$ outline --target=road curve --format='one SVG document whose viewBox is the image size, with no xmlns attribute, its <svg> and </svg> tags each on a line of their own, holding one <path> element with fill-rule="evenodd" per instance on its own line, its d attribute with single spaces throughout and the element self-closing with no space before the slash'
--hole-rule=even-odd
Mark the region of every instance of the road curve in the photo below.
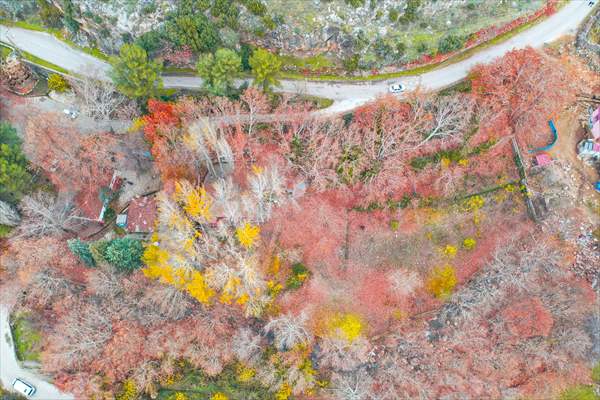
<svg viewBox="0 0 600 400">
<path fill-rule="evenodd" d="M 426 90 L 436 90 L 450 85 L 466 77 L 469 70 L 476 64 L 490 61 L 515 48 L 523 48 L 528 46 L 539 47 L 564 35 L 574 34 L 579 25 L 593 9 L 588 6 L 588 0 L 572 0 L 555 14 L 529 29 L 518 34 L 506 41 L 487 48 L 462 61 L 419 75 L 383 81 L 353 82 L 338 83 L 296 80 L 283 80 L 279 90 L 283 91 L 329 98 L 336 102 L 325 111 L 330 112 L 342 112 L 350 110 L 387 92 L 389 83 L 400 80 L 410 89 L 420 86 Z M 47 33 L 0 25 L 0 41 L 5 42 L 70 71 L 79 74 L 107 80 L 111 66 L 105 62 L 67 45 Z M 200 88 L 203 84 L 201 78 L 190 76 L 163 76 L 163 83 L 166 88 Z"/>
<path fill-rule="evenodd" d="M 42 379 L 41 376 L 21 367 L 16 357 L 9 322 L 9 307 L 0 304 L 0 380 L 4 388 L 12 390 L 12 383 L 15 378 L 21 378 L 25 381 L 33 385 L 36 389 L 36 393 L 30 398 L 40 400 L 71 400 L 75 398 L 72 395 L 61 392 L 52 384 Z"/>
</svg>

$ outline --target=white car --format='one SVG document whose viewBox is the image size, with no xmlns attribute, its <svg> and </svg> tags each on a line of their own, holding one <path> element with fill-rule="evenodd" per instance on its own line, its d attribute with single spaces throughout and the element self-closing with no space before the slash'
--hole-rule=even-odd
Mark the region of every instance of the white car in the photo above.
<svg viewBox="0 0 600 400">
<path fill-rule="evenodd" d="M 18 378 L 17 378 L 13 381 L 12 385 L 14 389 L 18 392 L 27 396 L 31 396 L 36 392 L 36 388 L 22 380 Z"/>
<path fill-rule="evenodd" d="M 71 119 L 75 119 L 78 117 L 79 113 L 77 110 L 73 109 L 72 109 L 67 108 L 63 110 L 64 114 L 65 114 L 71 118 Z"/>
<path fill-rule="evenodd" d="M 405 86 L 399 83 L 397 83 L 389 86 L 389 92 L 392 93 L 400 93 L 404 91 L 405 91 Z"/>
</svg>

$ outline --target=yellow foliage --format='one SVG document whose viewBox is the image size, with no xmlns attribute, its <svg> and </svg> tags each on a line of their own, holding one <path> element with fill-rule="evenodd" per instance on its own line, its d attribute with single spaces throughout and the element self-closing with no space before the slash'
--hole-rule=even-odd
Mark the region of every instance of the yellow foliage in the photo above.
<svg viewBox="0 0 600 400">
<path fill-rule="evenodd" d="M 511 193 L 515 191 L 516 189 L 516 188 L 513 184 L 509 184 L 504 187 L 504 189 L 505 191 Z"/>
<path fill-rule="evenodd" d="M 144 253 L 142 257 L 142 262 L 149 267 L 163 265 L 167 263 L 169 259 L 169 255 L 167 251 L 160 248 L 161 247 L 151 244 L 146 246 Z"/>
<path fill-rule="evenodd" d="M 255 165 L 252 165 L 252 170 L 256 175 L 260 175 L 263 171 L 263 168 L 259 166 Z"/>
<path fill-rule="evenodd" d="M 476 245 L 476 241 L 474 238 L 468 237 L 463 240 L 463 247 L 468 250 L 472 250 Z"/>
<path fill-rule="evenodd" d="M 236 303 L 240 305 L 243 305 L 247 303 L 249 299 L 249 295 L 245 293 L 244 292 L 236 301 Z"/>
<path fill-rule="evenodd" d="M 276 276 L 279 273 L 281 261 L 279 256 L 277 255 L 276 254 L 273 258 L 269 271 L 272 275 Z"/>
<path fill-rule="evenodd" d="M 259 237 L 260 231 L 260 227 L 252 225 L 246 222 L 243 226 L 236 228 L 236 235 L 240 243 L 246 248 L 250 248 Z"/>
<path fill-rule="evenodd" d="M 207 221 L 212 218 L 210 210 L 212 204 L 212 200 L 203 187 L 194 190 L 190 190 L 183 194 L 183 200 L 184 204 L 183 209 L 191 216 L 195 218 L 200 217 Z"/>
<path fill-rule="evenodd" d="M 128 129 L 129 132 L 136 132 L 143 128 L 145 124 L 145 120 L 144 122 L 143 118 L 137 118 L 135 119 L 134 119 L 131 125 Z"/>
<path fill-rule="evenodd" d="M 392 313 L 393 318 L 397 320 L 402 320 L 406 318 L 407 317 L 407 313 L 400 309 L 394 309 L 394 310 Z"/>
<path fill-rule="evenodd" d="M 178 392 L 169 397 L 168 400 L 188 400 L 188 398 L 184 393 Z"/>
<path fill-rule="evenodd" d="M 469 160 L 467 159 L 460 159 L 458 162 L 459 165 L 463 167 L 464 167 L 468 166 L 469 162 Z"/>
<path fill-rule="evenodd" d="M 451 162 L 452 161 L 448 158 L 444 157 L 441 160 L 441 164 L 442 168 L 446 168 L 450 166 Z"/>
<path fill-rule="evenodd" d="M 244 366 L 243 364 L 239 364 L 237 370 L 237 378 L 239 382 L 247 382 L 249 381 L 255 376 L 256 372 L 253 368 Z"/>
<path fill-rule="evenodd" d="M 442 267 L 437 267 L 432 270 L 429 276 L 426 287 L 430 293 L 439 298 L 444 299 L 451 295 L 452 291 L 457 284 L 457 280 L 454 268 L 449 265 Z"/>
<path fill-rule="evenodd" d="M 283 383 L 280 389 L 276 392 L 275 397 L 276 400 L 286 400 L 290 397 L 292 393 L 292 389 L 291 388 L 287 383 Z"/>
<path fill-rule="evenodd" d="M 451 245 L 446 245 L 443 249 L 443 254 L 449 258 L 453 258 L 455 257 L 457 252 L 457 248 Z"/>
<path fill-rule="evenodd" d="M 214 290 L 208 287 L 206 283 L 202 274 L 197 271 L 192 271 L 190 279 L 186 286 L 187 292 L 193 297 L 200 302 L 204 304 L 208 304 L 211 298 L 214 294 Z"/>
<path fill-rule="evenodd" d="M 211 398 L 211 400 L 228 400 L 229 398 L 225 394 L 221 392 L 216 392 Z"/>
<path fill-rule="evenodd" d="M 339 313 L 332 317 L 329 322 L 329 334 L 345 340 L 350 343 L 357 339 L 361 335 L 363 328 L 363 324 L 360 317 L 354 314 L 346 313 L 345 314 Z"/>
<path fill-rule="evenodd" d="M 485 201 L 482 196 L 478 195 L 474 196 L 473 196 L 466 200 L 466 207 L 468 211 L 476 211 L 480 209 L 485 203 Z"/>
<path fill-rule="evenodd" d="M 116 396 L 116 400 L 132 400 L 136 399 L 138 395 L 137 390 L 137 389 L 133 380 L 129 379 L 123 382 L 123 386 L 121 392 Z"/>
</svg>

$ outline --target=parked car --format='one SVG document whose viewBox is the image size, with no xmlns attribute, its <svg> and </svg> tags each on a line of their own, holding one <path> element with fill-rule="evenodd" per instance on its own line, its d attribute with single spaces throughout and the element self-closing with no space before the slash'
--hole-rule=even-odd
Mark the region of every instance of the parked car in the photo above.
<svg viewBox="0 0 600 400">
<path fill-rule="evenodd" d="M 405 86 L 399 83 L 396 83 L 389 86 L 389 92 L 392 93 L 400 93 L 404 91 L 405 91 Z"/>
<path fill-rule="evenodd" d="M 13 381 L 12 385 L 14 389 L 21 394 L 25 395 L 26 396 L 33 396 L 33 395 L 36 391 L 35 387 L 19 378 L 17 378 Z"/>
<path fill-rule="evenodd" d="M 71 118 L 71 119 L 75 119 L 78 117 L 79 113 L 77 110 L 73 109 L 72 109 L 67 108 L 63 110 L 64 114 L 65 114 Z"/>
</svg>

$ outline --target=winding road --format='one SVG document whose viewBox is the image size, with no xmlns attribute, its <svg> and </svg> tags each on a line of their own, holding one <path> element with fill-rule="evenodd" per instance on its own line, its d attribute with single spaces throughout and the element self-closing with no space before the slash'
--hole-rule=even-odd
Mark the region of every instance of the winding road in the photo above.
<svg viewBox="0 0 600 400">
<path fill-rule="evenodd" d="M 572 0 L 557 13 L 542 22 L 502 43 L 487 48 L 462 61 L 419 75 L 383 81 L 357 83 L 337 82 L 324 82 L 283 80 L 279 90 L 283 91 L 329 98 L 334 99 L 334 104 L 325 110 L 326 113 L 335 113 L 348 111 L 385 93 L 391 83 L 401 81 L 409 90 L 419 86 L 426 90 L 437 90 L 448 86 L 466 77 L 469 70 L 476 64 L 488 62 L 510 50 L 529 46 L 540 47 L 565 35 L 574 34 L 579 25 L 591 11 L 587 0 Z M 45 33 L 0 25 L 0 40 L 77 74 L 90 76 L 98 79 L 109 79 L 108 74 L 111 68 L 109 64 L 72 47 Z M 0 303 L 0 380 L 5 388 L 10 388 L 14 378 L 20 377 L 37 387 L 37 392 L 32 398 L 43 400 L 54 400 L 73 399 L 71 395 L 62 393 L 54 386 L 33 372 L 22 368 L 15 357 L 9 325 L 9 309 Z M 165 88 L 200 88 L 203 82 L 200 78 L 189 76 L 162 76 Z"/>
<path fill-rule="evenodd" d="M 12 389 L 12 383 L 15 378 L 20 378 L 31 384 L 36 388 L 36 393 L 30 398 L 41 400 L 71 400 L 75 398 L 71 395 L 60 392 L 55 386 L 45 380 L 40 376 L 29 370 L 22 368 L 17 359 L 15 354 L 9 322 L 9 308 L 4 305 L 0 305 L 0 380 L 4 388 L 8 389 Z"/>
<path fill-rule="evenodd" d="M 540 47 L 562 36 L 575 33 L 579 25 L 593 9 L 588 6 L 588 0 L 572 0 L 555 14 L 531 28 L 516 35 L 507 41 L 489 47 L 462 61 L 419 75 L 381 81 L 355 82 L 322 82 L 302 80 L 282 80 L 280 91 L 311 95 L 333 99 L 335 103 L 324 112 L 335 113 L 348 111 L 387 92 L 390 83 L 401 81 L 409 90 L 419 86 L 426 90 L 437 90 L 448 86 L 466 77 L 470 69 L 476 64 L 488 62 L 515 48 Z M 87 54 L 64 43 L 47 33 L 0 25 L 0 40 L 75 73 L 102 79 L 107 79 L 111 67 L 108 63 Z M 164 88 L 201 88 L 202 80 L 197 77 L 164 75 L 163 80 Z"/>
</svg>

